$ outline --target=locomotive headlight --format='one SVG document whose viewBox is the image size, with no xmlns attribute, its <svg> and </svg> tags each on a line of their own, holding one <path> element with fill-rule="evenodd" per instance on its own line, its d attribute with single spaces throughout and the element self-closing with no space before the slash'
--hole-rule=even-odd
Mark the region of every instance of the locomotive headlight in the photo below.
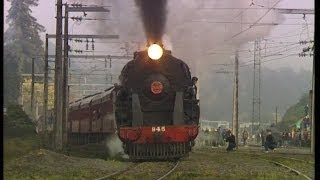
<svg viewBox="0 0 320 180">
<path fill-rule="evenodd" d="M 151 44 L 153 45 L 149 46 L 148 51 L 148 56 L 153 60 L 158 60 L 162 57 L 163 53 L 163 49 L 157 44 Z"/>
</svg>

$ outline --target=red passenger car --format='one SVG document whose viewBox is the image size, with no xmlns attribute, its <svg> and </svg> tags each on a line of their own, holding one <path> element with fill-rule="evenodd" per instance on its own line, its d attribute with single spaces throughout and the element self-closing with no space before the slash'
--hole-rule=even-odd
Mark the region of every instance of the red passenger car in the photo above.
<svg viewBox="0 0 320 180">
<path fill-rule="evenodd" d="M 99 142 L 103 140 L 107 137 L 116 133 L 116 125 L 114 115 L 114 99 L 112 95 L 115 94 L 114 87 L 112 87 L 100 93 L 85 97 L 70 104 L 69 109 L 69 114 L 67 128 L 68 126 L 68 137 L 70 143 L 82 144 L 87 143 Z"/>
</svg>

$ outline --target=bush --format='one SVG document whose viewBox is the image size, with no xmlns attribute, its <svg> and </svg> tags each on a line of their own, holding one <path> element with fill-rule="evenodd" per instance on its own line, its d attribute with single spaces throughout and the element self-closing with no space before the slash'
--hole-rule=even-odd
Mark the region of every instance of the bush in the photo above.
<svg viewBox="0 0 320 180">
<path fill-rule="evenodd" d="M 4 136 L 11 136 L 16 137 L 28 135 L 34 135 L 35 133 L 35 129 L 31 119 L 28 116 L 22 109 L 21 105 L 9 105 L 7 108 L 7 113 L 4 117 L 4 123 L 3 121 L 4 129 Z"/>
</svg>

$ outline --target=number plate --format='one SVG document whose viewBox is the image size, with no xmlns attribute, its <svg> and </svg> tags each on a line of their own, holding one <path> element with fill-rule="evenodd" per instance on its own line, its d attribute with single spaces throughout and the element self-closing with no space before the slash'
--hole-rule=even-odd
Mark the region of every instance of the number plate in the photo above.
<svg viewBox="0 0 320 180">
<path fill-rule="evenodd" d="M 152 128 L 152 132 L 164 132 L 165 130 L 165 126 L 158 126 L 156 127 L 152 127 L 151 130 Z"/>
</svg>

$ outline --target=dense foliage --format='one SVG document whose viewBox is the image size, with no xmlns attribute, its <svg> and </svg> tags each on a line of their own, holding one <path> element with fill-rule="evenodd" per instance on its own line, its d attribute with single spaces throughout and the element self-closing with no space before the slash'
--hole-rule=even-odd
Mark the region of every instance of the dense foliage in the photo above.
<svg viewBox="0 0 320 180">
<path fill-rule="evenodd" d="M 35 132 L 34 126 L 31 120 L 26 113 L 25 113 L 20 105 L 8 105 L 6 114 L 4 117 L 4 124 L 3 122 L 4 128 L 4 136 L 12 136 L 17 137 L 22 136 L 20 137 L 27 135 L 34 134 Z"/>
<path fill-rule="evenodd" d="M 309 97 L 308 93 L 306 93 L 300 98 L 299 102 L 293 105 L 287 110 L 282 119 L 282 122 L 280 123 L 283 127 L 287 127 L 287 126 L 295 123 L 299 120 L 305 116 L 305 108 L 307 104 L 308 106 L 309 101 Z"/>
<path fill-rule="evenodd" d="M 31 66 L 32 58 L 36 58 L 35 68 L 35 72 L 38 73 L 42 72 L 43 67 L 43 63 L 39 59 L 43 54 L 43 43 L 39 35 L 40 32 L 44 32 L 44 28 L 42 25 L 38 24 L 36 19 L 31 15 L 32 11 L 30 7 L 38 6 L 38 0 L 7 0 L 12 3 L 8 12 L 7 21 L 9 25 L 8 29 L 4 32 L 4 55 L 3 59 L 4 69 L 4 104 L 7 105 L 11 103 L 17 103 L 21 84 L 21 73 L 31 73 Z"/>
</svg>

